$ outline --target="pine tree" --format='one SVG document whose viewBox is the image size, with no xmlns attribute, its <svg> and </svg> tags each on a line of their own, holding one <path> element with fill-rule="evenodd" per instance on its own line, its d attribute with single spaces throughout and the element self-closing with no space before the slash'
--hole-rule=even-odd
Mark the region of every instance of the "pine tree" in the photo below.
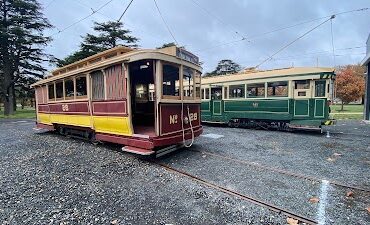
<svg viewBox="0 0 370 225">
<path fill-rule="evenodd" d="M 83 41 L 80 45 L 80 49 L 63 59 L 58 61 L 57 65 L 62 66 L 67 65 L 90 56 L 105 50 L 121 45 L 134 48 L 138 47 L 137 43 L 139 39 L 130 35 L 131 31 L 129 30 L 123 29 L 123 25 L 121 22 L 111 21 L 107 21 L 109 22 L 99 23 L 95 22 L 93 28 L 97 35 L 89 34 L 83 37 Z"/>
<path fill-rule="evenodd" d="M 9 115 L 14 113 L 15 95 L 15 87 L 18 80 L 23 77 L 32 77 L 41 78 L 46 70 L 42 65 L 43 61 L 48 61 L 49 55 L 45 54 L 43 50 L 47 43 L 52 39 L 43 35 L 44 30 L 52 27 L 41 11 L 42 7 L 37 0 L 0 0 L 0 73 L 1 81 L 0 94 L 4 104 L 4 115 Z"/>
<path fill-rule="evenodd" d="M 233 61 L 228 59 L 220 60 L 215 70 L 211 72 L 205 74 L 204 77 L 214 76 L 228 74 L 233 74 L 238 72 L 241 70 L 241 66 Z"/>
</svg>

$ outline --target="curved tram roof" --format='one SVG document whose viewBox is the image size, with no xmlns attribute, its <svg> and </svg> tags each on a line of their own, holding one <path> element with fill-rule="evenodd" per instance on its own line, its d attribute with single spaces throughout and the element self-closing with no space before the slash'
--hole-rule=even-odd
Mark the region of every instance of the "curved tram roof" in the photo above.
<svg viewBox="0 0 370 225">
<path fill-rule="evenodd" d="M 254 79 L 269 78 L 274 78 L 290 76 L 308 75 L 329 74 L 331 73 L 334 74 L 334 68 L 318 67 L 293 67 L 291 68 L 286 68 L 270 70 L 260 71 L 256 70 L 244 71 L 239 73 L 233 74 L 219 75 L 221 76 L 203 77 L 202 80 L 202 84 L 222 83 L 225 82 L 238 81 Z"/>
<path fill-rule="evenodd" d="M 78 61 L 74 63 L 56 69 L 52 71 L 50 75 L 45 79 L 39 81 L 31 85 L 31 87 L 44 84 L 53 81 L 67 77 L 75 75 L 87 73 L 95 70 L 102 69 L 117 63 L 124 62 L 131 62 L 146 59 L 158 59 L 187 66 L 199 71 L 203 70 L 200 65 L 194 62 L 181 58 L 177 56 L 178 48 L 174 46 L 160 49 L 134 49 L 122 46 L 117 46 L 117 47 L 110 49 L 86 58 Z M 182 51 L 195 57 L 195 56 L 185 50 L 181 50 Z"/>
</svg>

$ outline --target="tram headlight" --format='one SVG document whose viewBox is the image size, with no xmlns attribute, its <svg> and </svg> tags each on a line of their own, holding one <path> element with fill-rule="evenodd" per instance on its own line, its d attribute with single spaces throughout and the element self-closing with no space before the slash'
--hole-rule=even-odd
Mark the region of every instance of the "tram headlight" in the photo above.
<svg viewBox="0 0 370 225">
<path fill-rule="evenodd" d="M 189 122 L 189 118 L 185 116 L 184 119 L 184 124 L 188 124 Z"/>
</svg>

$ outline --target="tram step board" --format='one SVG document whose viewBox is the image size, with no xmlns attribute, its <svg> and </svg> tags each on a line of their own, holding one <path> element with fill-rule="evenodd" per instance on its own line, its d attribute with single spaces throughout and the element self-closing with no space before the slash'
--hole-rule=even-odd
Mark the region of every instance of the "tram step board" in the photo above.
<svg viewBox="0 0 370 225">
<path fill-rule="evenodd" d="M 150 155 L 155 153 L 155 152 L 151 150 L 145 149 L 129 146 L 124 146 L 126 147 L 122 147 L 122 151 L 128 152 L 141 155 Z"/>
</svg>

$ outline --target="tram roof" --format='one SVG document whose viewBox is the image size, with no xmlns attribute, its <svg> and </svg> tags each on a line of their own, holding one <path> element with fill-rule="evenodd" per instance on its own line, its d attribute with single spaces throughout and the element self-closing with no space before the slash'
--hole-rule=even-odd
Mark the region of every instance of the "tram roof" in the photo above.
<svg viewBox="0 0 370 225">
<path fill-rule="evenodd" d="M 206 77 L 202 77 L 202 84 L 207 84 L 224 82 L 244 80 L 260 78 L 275 78 L 283 76 L 291 76 L 308 75 L 312 75 L 332 73 L 334 74 L 334 69 L 325 67 L 292 67 L 290 68 L 285 68 L 269 70 L 260 71 L 256 70 L 247 70 L 234 74 L 228 74 L 216 76 Z"/>
<path fill-rule="evenodd" d="M 101 68 L 102 69 L 113 64 L 121 62 L 129 62 L 136 61 L 144 59 L 159 59 L 175 63 L 180 63 L 198 70 L 201 71 L 202 68 L 200 66 L 198 57 L 187 51 L 183 49 L 180 50 L 175 46 L 159 49 L 135 49 L 123 46 L 118 46 L 96 54 L 78 61 L 56 69 L 49 74 L 46 79 L 41 80 L 31 85 L 31 87 L 47 83 L 48 82 L 74 75 L 81 74 Z"/>
</svg>

